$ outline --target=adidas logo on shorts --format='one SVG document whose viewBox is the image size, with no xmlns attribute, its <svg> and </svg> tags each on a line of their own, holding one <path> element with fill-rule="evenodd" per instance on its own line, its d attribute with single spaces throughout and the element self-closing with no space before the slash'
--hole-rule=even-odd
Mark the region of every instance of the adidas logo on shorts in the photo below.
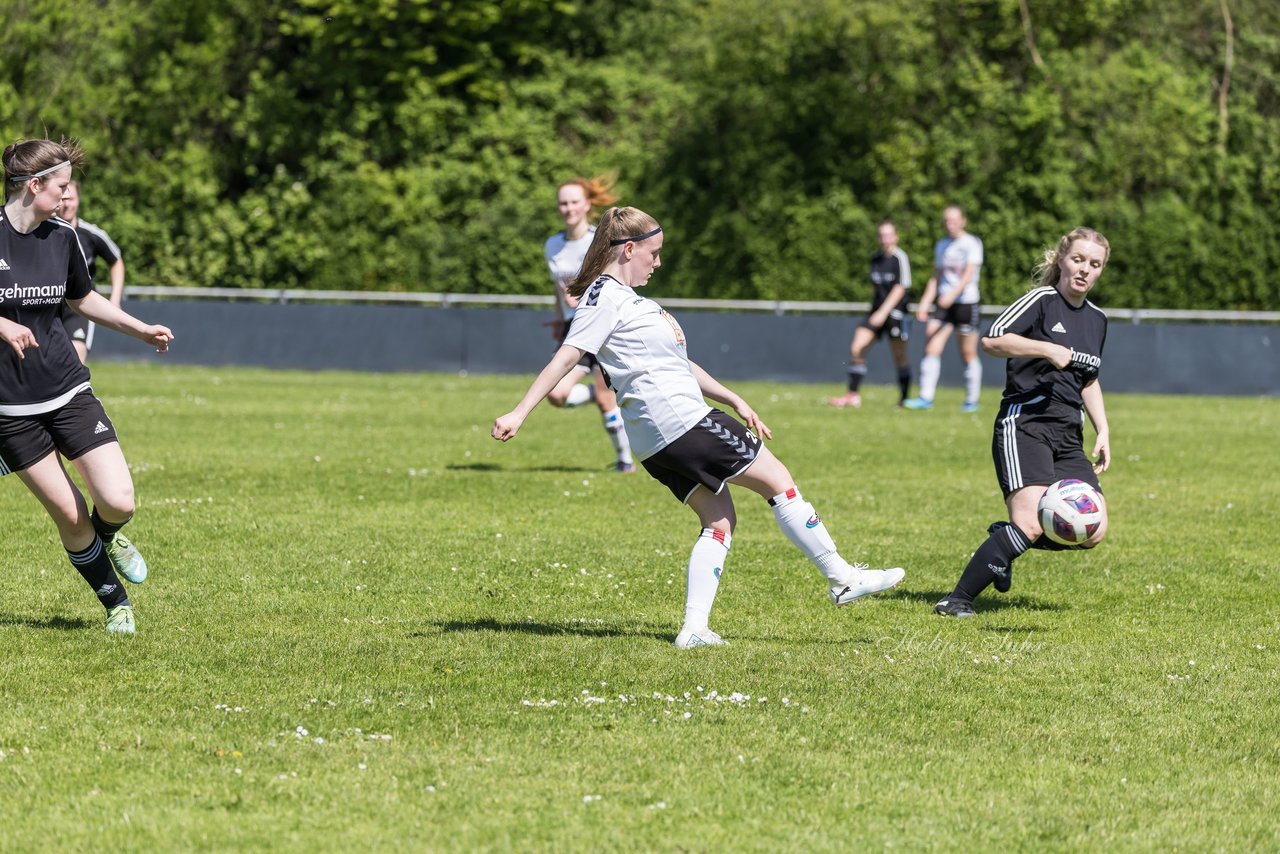
<svg viewBox="0 0 1280 854">
<path fill-rule="evenodd" d="M 103 433 L 108 432 L 109 428 L 101 421 L 99 421 L 96 426 L 94 433 L 95 435 Z"/>
</svg>

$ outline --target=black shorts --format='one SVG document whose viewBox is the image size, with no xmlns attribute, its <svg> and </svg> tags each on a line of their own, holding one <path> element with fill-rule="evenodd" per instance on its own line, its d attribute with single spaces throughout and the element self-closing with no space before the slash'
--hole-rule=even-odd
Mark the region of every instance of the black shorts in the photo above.
<svg viewBox="0 0 1280 854">
<path fill-rule="evenodd" d="M 762 441 L 743 424 L 720 410 L 713 409 L 705 418 L 674 441 L 640 463 L 651 476 L 666 486 L 683 504 L 700 484 L 718 495 L 729 480 L 745 471 L 755 460 Z"/>
<path fill-rule="evenodd" d="M 904 342 L 909 341 L 911 322 L 907 315 L 899 311 L 893 311 L 882 327 L 871 326 L 869 319 L 864 319 L 860 326 L 873 332 L 877 341 L 887 334 L 891 340 L 900 340 Z"/>
<path fill-rule="evenodd" d="M 71 400 L 59 409 L 30 416 L 0 416 L 0 475 L 27 469 L 55 449 L 71 461 L 104 444 L 117 441 L 117 434 L 101 403 L 89 389 L 72 396 Z"/>
<path fill-rule="evenodd" d="M 1083 449 L 1083 411 L 1076 407 L 1046 399 L 1041 396 L 1025 402 L 1002 401 L 995 423 L 992 451 L 997 477 L 1005 497 L 1027 485 L 1048 485 L 1066 477 L 1082 480 L 1101 492 L 1101 487 L 1092 466 Z"/>
<path fill-rule="evenodd" d="M 61 309 L 60 318 L 70 340 L 84 345 L 87 351 L 91 349 L 96 325 L 73 310 L 64 302 Z"/>
<path fill-rule="evenodd" d="M 980 325 L 980 303 L 969 303 L 965 304 L 953 304 L 947 309 L 935 308 L 931 318 L 942 323 L 953 325 L 958 333 L 964 335 L 977 333 Z"/>
<path fill-rule="evenodd" d="M 595 355 L 584 351 L 582 358 L 577 363 L 577 368 L 588 372 L 594 370 L 598 363 Z M 563 333 L 559 340 L 558 346 L 562 346 L 568 335 L 572 319 L 564 322 Z"/>
</svg>

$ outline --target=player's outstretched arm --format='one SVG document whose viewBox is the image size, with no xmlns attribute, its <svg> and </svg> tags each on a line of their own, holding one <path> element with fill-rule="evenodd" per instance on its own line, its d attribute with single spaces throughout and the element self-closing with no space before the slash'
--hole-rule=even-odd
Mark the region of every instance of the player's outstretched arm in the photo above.
<svg viewBox="0 0 1280 854">
<path fill-rule="evenodd" d="M 1108 470 L 1112 458 L 1109 445 L 1109 427 L 1106 415 L 1101 385 L 1096 380 L 1084 386 L 1081 395 L 1085 411 L 1094 427 L 1097 435 L 1092 454 L 1095 461 L 1093 467 L 1096 474 Z"/>
<path fill-rule="evenodd" d="M 584 351 L 566 344 L 559 348 L 548 363 L 535 379 L 528 390 L 515 409 L 495 419 L 491 434 L 494 439 L 506 441 L 514 437 L 531 411 L 560 381 L 582 358 Z"/>
<path fill-rule="evenodd" d="M 175 336 L 166 326 L 145 323 L 129 314 L 106 298 L 91 290 L 85 297 L 79 300 L 67 300 L 68 304 L 78 313 L 88 319 L 113 330 L 141 340 L 155 347 L 158 352 L 165 352 Z"/>
<path fill-rule="evenodd" d="M 771 431 L 742 397 L 723 385 L 697 364 L 689 360 L 692 370 L 701 391 L 708 398 L 731 407 L 742 421 L 760 437 L 766 439 L 772 439 Z"/>
</svg>

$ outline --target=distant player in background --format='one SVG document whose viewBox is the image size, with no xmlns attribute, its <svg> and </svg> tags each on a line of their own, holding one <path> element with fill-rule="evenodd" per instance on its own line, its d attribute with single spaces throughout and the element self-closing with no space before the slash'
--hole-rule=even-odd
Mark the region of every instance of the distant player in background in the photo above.
<svg viewBox="0 0 1280 854">
<path fill-rule="evenodd" d="M 0 351 L 0 475 L 15 473 L 51 516 L 68 557 L 106 610 L 106 631 L 128 635 L 135 632 L 135 613 L 117 572 L 136 584 L 147 578 L 147 566 L 138 551 L 119 530 L 133 517 L 135 503 L 133 482 L 113 425 L 91 388 L 89 369 L 78 359 L 58 315 L 64 302 L 91 320 L 165 351 L 174 337 L 168 327 L 145 324 L 95 292 L 75 231 L 54 215 L 65 200 L 74 168 L 83 162 L 83 153 L 73 142 L 42 139 L 16 143 L 3 150 L 3 169 L 7 198 L 0 216 L 0 338 L 6 344 Z M 93 502 L 92 512 L 63 465 L 63 456 L 75 466 Z"/>
<path fill-rule="evenodd" d="M 1008 359 L 1006 388 L 995 423 L 992 451 L 997 477 L 1004 494 L 1010 522 L 996 522 L 988 528 L 988 539 L 975 551 L 952 593 L 934 606 L 937 614 L 964 618 L 974 615 L 973 600 L 992 582 L 1001 593 L 1011 588 L 1013 561 L 1031 547 L 1052 550 L 1095 547 L 1107 532 L 1106 502 L 1099 528 L 1082 546 L 1062 546 L 1043 535 L 1036 508 L 1048 485 L 1068 477 L 1089 483 L 1102 495 L 1097 474 L 1107 470 L 1111 461 L 1108 420 L 1098 379 L 1107 328 L 1106 315 L 1086 299 L 1109 261 L 1109 241 L 1094 229 L 1080 227 L 1063 236 L 1038 265 L 1038 286 L 1010 305 L 992 325 L 982 342 L 986 353 Z M 1083 408 L 1096 430 L 1092 465 L 1083 452 Z"/>
<path fill-rule="evenodd" d="M 87 261 L 90 278 L 96 279 L 96 261 L 100 258 L 108 264 L 108 273 L 111 289 L 109 301 L 118 307 L 122 304 L 125 274 L 125 267 L 120 250 L 105 231 L 96 225 L 79 219 L 80 196 L 78 183 L 72 180 L 57 215 L 75 229 L 81 247 Z M 93 344 L 95 324 L 80 315 L 64 303 L 61 313 L 61 319 L 81 362 L 87 362 L 88 354 Z"/>
<path fill-rule="evenodd" d="M 838 607 L 896 585 L 904 575 L 903 569 L 873 570 L 844 561 L 812 505 L 803 499 L 787 469 L 761 441 L 772 433 L 743 398 L 718 382 L 688 357 L 684 333 L 674 318 L 653 301 L 636 294 L 659 266 L 664 234 L 655 219 L 638 208 L 612 208 L 604 214 L 580 273 L 567 292 L 579 303 L 570 334 L 513 411 L 495 419 L 492 436 L 505 442 L 515 436 L 534 407 L 588 354 L 595 354 L 624 405 L 626 429 L 645 470 L 695 511 L 702 526 L 687 565 L 687 593 L 684 623 L 674 642 L 681 649 L 725 643 L 707 624 L 736 524 L 736 512 L 727 487 L 731 480 L 768 500 L 779 528 L 825 576 L 831 601 Z M 706 404 L 706 397 L 733 408 L 742 422 Z"/>
<path fill-rule="evenodd" d="M 848 369 L 848 392 L 829 401 L 833 407 L 861 407 L 860 386 L 867 373 L 866 353 L 877 340 L 887 333 L 896 368 L 900 393 L 899 406 L 907 399 L 911 380 L 907 351 L 907 343 L 910 331 L 910 318 L 907 308 L 910 299 L 911 273 L 908 255 L 898 246 L 898 234 L 893 222 L 886 220 L 878 226 L 878 237 L 881 248 L 871 258 L 870 279 L 874 290 L 869 316 L 856 328 L 851 344 L 851 359 Z"/>
<path fill-rule="evenodd" d="M 574 316 L 577 300 L 567 294 L 567 289 L 578 274 L 595 232 L 589 220 L 594 209 L 612 204 L 618 197 L 612 193 L 612 178 L 599 176 L 590 179 L 575 178 L 561 185 L 557 193 L 558 210 L 566 228 L 546 240 L 544 252 L 555 287 L 556 315 L 551 324 L 557 344 L 564 342 Z M 635 466 L 615 395 L 606 382 L 593 355 L 584 354 L 580 363 L 551 390 L 547 397 L 555 407 L 575 407 L 594 399 L 601 413 L 604 428 L 615 450 L 614 470 L 621 473 L 635 472 Z M 592 374 L 592 384 L 581 383 L 584 374 Z"/>
<path fill-rule="evenodd" d="M 941 370 L 941 355 L 954 329 L 964 366 L 965 398 L 961 408 L 965 412 L 977 412 L 982 378 L 982 367 L 978 352 L 980 313 L 979 278 L 984 258 L 982 241 L 965 231 L 967 217 L 959 206 L 950 206 L 944 210 L 943 222 L 947 235 L 935 245 L 934 270 L 918 305 L 917 319 L 926 325 L 925 355 L 922 359 L 919 373 L 920 395 L 904 402 L 905 409 L 931 410 Z"/>
</svg>

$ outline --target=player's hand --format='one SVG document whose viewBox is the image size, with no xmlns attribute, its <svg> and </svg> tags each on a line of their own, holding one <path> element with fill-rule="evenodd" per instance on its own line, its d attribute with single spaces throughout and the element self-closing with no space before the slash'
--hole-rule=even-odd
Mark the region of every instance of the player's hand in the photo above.
<svg viewBox="0 0 1280 854">
<path fill-rule="evenodd" d="M 1072 362 L 1072 349 L 1063 345 L 1049 344 L 1050 348 L 1048 354 L 1044 357 L 1059 370 L 1064 370 L 1070 366 Z"/>
<path fill-rule="evenodd" d="M 921 306 L 917 308 L 916 317 L 917 321 L 921 323 L 925 323 L 929 320 L 931 312 L 929 308 L 925 306 Z"/>
<path fill-rule="evenodd" d="M 141 337 L 145 342 L 155 347 L 157 352 L 166 352 L 175 336 L 167 327 L 159 325 L 150 325 L 145 328 Z"/>
<path fill-rule="evenodd" d="M 868 325 L 877 330 L 883 329 L 889 316 L 885 313 L 878 312 L 868 317 Z"/>
<path fill-rule="evenodd" d="M 38 348 L 39 346 L 30 328 L 0 317 L 0 338 L 12 348 L 20 359 L 25 359 L 24 350 L 28 348 Z"/>
<path fill-rule="evenodd" d="M 507 441 L 515 436 L 523 424 L 524 418 L 513 411 L 496 419 L 490 435 L 496 440 Z"/>
<path fill-rule="evenodd" d="M 738 416 L 746 425 L 750 429 L 758 436 L 763 439 L 772 439 L 772 434 L 768 427 L 744 400 L 739 405 L 734 407 L 735 411 Z"/>
<path fill-rule="evenodd" d="M 1109 438 L 1104 435 L 1098 437 L 1093 450 L 1093 456 L 1095 460 L 1093 467 L 1094 474 L 1099 474 L 1108 470 L 1110 464 L 1111 458 L 1109 447 Z"/>
</svg>

